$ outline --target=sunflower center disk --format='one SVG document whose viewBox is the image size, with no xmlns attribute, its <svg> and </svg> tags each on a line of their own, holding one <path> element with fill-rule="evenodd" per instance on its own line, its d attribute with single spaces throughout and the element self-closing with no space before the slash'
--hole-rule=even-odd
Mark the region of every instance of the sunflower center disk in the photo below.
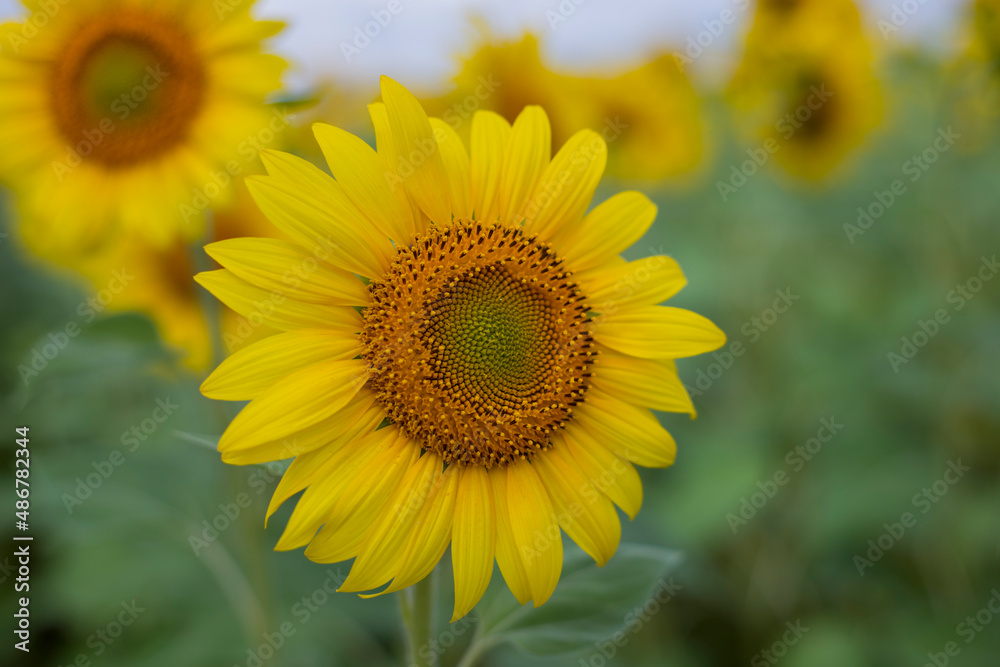
<svg viewBox="0 0 1000 667">
<path fill-rule="evenodd" d="M 569 419 L 573 407 L 584 399 L 594 355 L 585 299 L 558 258 L 548 248 L 516 230 L 459 221 L 453 228 L 432 231 L 400 250 L 397 259 L 385 276 L 370 285 L 374 303 L 366 311 L 362 340 L 366 348 L 364 356 L 372 366 L 371 385 L 390 418 L 427 449 L 439 453 L 447 462 L 493 467 L 547 448 L 551 434 Z"/>
<path fill-rule="evenodd" d="M 56 58 L 51 70 L 50 93 L 55 120 L 67 147 L 83 158 L 111 168 L 128 166 L 160 155 L 184 141 L 204 99 L 206 75 L 191 38 L 175 25 L 160 17 L 133 12 L 114 12 L 92 21 L 75 33 Z"/>
</svg>

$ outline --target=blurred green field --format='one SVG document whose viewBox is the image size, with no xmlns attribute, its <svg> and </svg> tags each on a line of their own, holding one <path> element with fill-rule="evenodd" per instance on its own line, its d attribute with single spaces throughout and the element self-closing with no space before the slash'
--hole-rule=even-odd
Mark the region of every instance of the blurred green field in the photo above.
<svg viewBox="0 0 1000 667">
<path fill-rule="evenodd" d="M 623 526 L 623 541 L 679 550 L 684 560 L 670 575 L 679 592 L 620 647 L 601 642 L 559 658 L 529 658 L 507 646 L 487 655 L 482 665 L 620 665 L 684 667 L 781 664 L 786 667 L 924 665 L 930 653 L 957 665 L 991 665 L 1000 653 L 1000 616 L 984 609 L 1000 588 L 1000 280 L 990 268 L 1000 250 L 1000 146 L 990 138 L 975 138 L 954 116 L 955 91 L 937 67 L 916 57 L 898 57 L 885 73 L 888 98 L 885 121 L 839 177 L 820 187 L 799 184 L 768 163 L 724 202 L 717 188 L 754 146 L 737 142 L 724 104 L 716 98 L 706 102 L 715 155 L 691 188 L 660 188 L 658 222 L 627 255 L 632 259 L 661 251 L 677 258 L 691 282 L 673 304 L 691 308 L 717 322 L 742 353 L 707 355 L 679 362 L 682 378 L 692 390 L 700 418 L 661 415 L 680 445 L 677 465 L 667 470 L 641 470 L 647 497 L 639 517 Z M 0 648 L 0 663 L 25 665 L 186 666 L 254 665 L 252 652 L 285 622 L 294 629 L 266 666 L 394 665 L 403 653 L 395 599 L 323 594 L 324 584 L 348 573 L 347 565 L 317 565 L 298 554 L 271 551 L 291 510 L 288 503 L 264 529 L 263 516 L 280 467 L 226 467 L 211 448 L 177 433 L 217 435 L 233 410 L 198 395 L 199 378 L 178 369 L 148 320 L 131 314 L 82 321 L 87 296 L 78 283 L 24 257 L 7 216 L 0 248 L 0 352 L 4 480 L 12 480 L 14 426 L 30 425 L 32 444 L 32 593 L 33 651 L 24 657 L 6 640 Z M 17 371 L 72 321 L 82 329 L 27 383 Z M 862 234 L 844 230 L 898 178 L 907 187 Z M 913 181 L 907 165 L 949 127 L 962 137 Z M 5 522 L 0 556 L 3 610 L 12 609 L 10 525 Z M 893 363 L 889 354 L 905 354 L 903 337 L 914 343 L 912 358 Z M 203 521 L 228 525 L 212 540 Z M 624 186 L 604 181 L 598 201 Z M 4 508 L 13 505 L 12 482 L 0 494 Z M 470 630 L 456 623 L 456 643 L 466 641 Z M 121 614 L 131 623 L 111 639 Z"/>
</svg>

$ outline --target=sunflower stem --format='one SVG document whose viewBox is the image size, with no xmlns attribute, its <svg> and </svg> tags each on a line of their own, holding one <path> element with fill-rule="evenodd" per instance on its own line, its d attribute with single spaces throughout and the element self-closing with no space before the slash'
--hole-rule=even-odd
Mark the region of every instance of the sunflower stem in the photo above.
<svg viewBox="0 0 1000 667">
<path fill-rule="evenodd" d="M 419 582 L 398 593 L 404 630 L 407 644 L 408 664 L 415 667 L 437 667 L 438 657 L 434 651 L 428 650 L 431 645 L 431 634 L 433 611 L 433 594 L 435 571 Z"/>
</svg>

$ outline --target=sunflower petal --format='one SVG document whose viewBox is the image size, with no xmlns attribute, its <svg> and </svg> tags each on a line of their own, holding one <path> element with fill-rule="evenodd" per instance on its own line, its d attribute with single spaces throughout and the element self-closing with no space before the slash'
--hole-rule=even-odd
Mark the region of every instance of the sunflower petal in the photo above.
<svg viewBox="0 0 1000 667">
<path fill-rule="evenodd" d="M 593 371 L 592 385 L 611 395 L 618 397 L 629 402 L 666 412 L 686 413 L 694 416 L 696 412 L 689 394 L 679 377 L 675 362 L 671 359 L 641 359 L 625 355 L 609 350 L 603 350 Z"/>
<path fill-rule="evenodd" d="M 657 419 L 648 409 L 640 408 L 604 394 L 593 386 L 588 389 L 586 402 L 574 411 L 574 420 L 582 429 L 593 435 L 600 442 L 623 458 L 646 467 L 667 467 L 673 464 L 676 454 L 676 444 L 672 436 L 662 427 Z"/>
<path fill-rule="evenodd" d="M 403 243 L 411 237 L 413 226 L 412 214 L 409 207 L 391 191 L 384 163 L 366 142 L 345 130 L 322 123 L 315 123 L 313 131 L 334 177 L 344 188 L 346 194 L 375 227 L 398 243 Z"/>
<path fill-rule="evenodd" d="M 492 222 L 500 215 L 497 203 L 503 159 L 511 132 L 511 126 L 502 116 L 490 111 L 477 111 L 473 117 L 471 131 L 471 158 L 470 171 L 472 203 L 476 220 L 483 222 Z"/>
<path fill-rule="evenodd" d="M 580 272 L 600 265 L 616 257 L 642 237 L 652 224 L 656 215 L 657 208 L 643 193 L 627 191 L 615 195 L 600 204 L 587 214 L 578 225 L 561 227 L 552 237 L 552 242 L 569 265 Z"/>
<path fill-rule="evenodd" d="M 382 95 L 388 115 L 394 149 L 398 162 L 393 175 L 404 182 L 407 191 L 420 208 L 431 220 L 440 225 L 450 225 L 453 207 L 447 189 L 442 186 L 449 182 L 444 163 L 427 115 L 413 94 L 391 78 L 383 76 L 381 80 Z"/>
<path fill-rule="evenodd" d="M 617 513 L 609 499 L 594 488 L 571 458 L 566 447 L 554 446 L 532 459 L 534 466 L 554 503 L 559 524 L 576 543 L 602 567 L 616 551 L 621 535 L 621 528 Z"/>
<path fill-rule="evenodd" d="M 575 428 L 571 425 L 562 435 L 570 456 L 591 483 L 617 505 L 633 520 L 641 508 L 643 494 L 641 479 L 632 464 L 624 460 L 589 436 L 583 429 Z"/>
<path fill-rule="evenodd" d="M 352 359 L 316 363 L 289 374 L 251 402 L 234 418 L 220 439 L 219 450 L 223 452 L 235 443 L 245 448 L 290 436 L 338 412 L 352 399 L 367 379 L 368 370 L 364 360 Z"/>
<path fill-rule="evenodd" d="M 470 159 L 465 146 L 456 132 L 449 124 L 438 118 L 429 119 L 448 178 L 447 182 L 452 204 L 452 213 L 454 217 L 469 218 L 472 213 L 472 209 L 470 189 Z"/>
<path fill-rule="evenodd" d="M 607 147 L 602 137 L 592 130 L 583 130 L 573 135 L 563 146 L 545 169 L 525 209 L 525 228 L 532 235 L 549 238 L 559 229 L 565 226 L 574 227 L 583 216 L 591 202 L 595 190 L 604 172 L 607 160 Z"/>
<path fill-rule="evenodd" d="M 624 308 L 659 304 L 677 294 L 686 284 L 686 279 L 675 259 L 664 256 L 653 256 L 630 262 L 619 262 L 579 277 L 593 311 L 603 314 L 613 314 Z"/>
<path fill-rule="evenodd" d="M 289 374 L 309 365 L 327 360 L 347 360 L 358 356 L 362 350 L 361 344 L 356 337 L 342 337 L 325 330 L 295 330 L 268 337 L 238 351 L 222 362 L 201 386 L 201 393 L 209 398 L 234 401 L 254 399 L 269 388 L 272 384 Z"/>
<path fill-rule="evenodd" d="M 600 343 L 625 354 L 648 359 L 679 358 L 693 356 L 720 348 L 726 341 L 726 336 L 716 325 L 703 316 L 687 310 L 665 306 L 648 306 L 625 309 L 598 319 L 594 330 Z"/>
<path fill-rule="evenodd" d="M 549 163 L 551 156 L 551 129 L 548 118 L 543 109 L 537 106 L 528 106 L 522 111 L 514 122 L 505 153 L 500 179 L 499 208 L 501 222 L 519 224 L 524 220 L 526 207 L 541 175 Z"/>
<path fill-rule="evenodd" d="M 524 563 L 514 538 L 511 515 L 508 509 L 508 499 L 507 470 L 502 467 L 495 467 L 488 471 L 493 492 L 494 507 L 496 514 L 496 559 L 507 585 L 519 603 L 523 605 L 532 600 L 531 586 Z"/>
<path fill-rule="evenodd" d="M 561 573 L 563 554 L 561 534 L 552 502 L 537 472 L 529 462 L 523 460 L 507 465 L 507 501 L 511 527 L 518 555 L 522 560 L 536 608 L 547 601 L 555 589 Z"/>
<path fill-rule="evenodd" d="M 395 573 L 393 568 L 413 529 L 422 507 L 434 488 L 443 482 L 442 461 L 438 455 L 428 451 L 410 468 L 377 518 L 365 538 L 358 555 L 346 580 L 338 590 L 342 592 L 356 592 L 374 589 L 388 582 Z"/>
<path fill-rule="evenodd" d="M 478 603 L 488 586 L 493 572 L 496 540 L 496 524 L 493 494 L 489 476 L 484 468 L 472 466 L 464 469 L 460 480 L 455 511 L 452 544 L 455 590 L 455 604 L 452 622 L 466 615 Z"/>
</svg>

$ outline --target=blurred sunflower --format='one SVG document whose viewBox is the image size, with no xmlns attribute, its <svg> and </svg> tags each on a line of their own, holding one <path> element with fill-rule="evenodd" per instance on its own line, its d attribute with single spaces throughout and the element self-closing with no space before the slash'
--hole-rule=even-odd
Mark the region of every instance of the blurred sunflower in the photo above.
<svg viewBox="0 0 1000 667">
<path fill-rule="evenodd" d="M 778 162 L 793 175 L 809 180 L 821 180 L 835 170 L 878 124 L 882 115 L 882 92 L 874 73 L 871 48 L 863 29 L 857 7 L 849 0 L 767 0 L 759 4 L 752 28 L 747 37 L 744 58 L 731 84 L 730 91 L 740 126 L 752 140 L 763 141 Z"/>
<path fill-rule="evenodd" d="M 132 235 L 118 237 L 102 246 L 100 251 L 62 263 L 86 280 L 89 287 L 99 290 L 106 285 L 110 271 L 120 271 L 129 277 L 120 292 L 104 305 L 107 312 L 140 312 L 151 318 L 165 343 L 181 353 L 180 359 L 190 370 L 203 371 L 209 368 L 212 360 L 212 333 L 193 276 L 198 270 L 192 254 L 192 246 L 178 240 L 165 248 L 151 246 L 144 239 Z M 263 216 L 248 194 L 244 185 L 239 182 L 236 205 L 215 215 L 212 222 L 212 239 L 216 241 L 245 236 L 275 236 L 275 229 Z M 274 329 L 255 322 L 250 322 L 230 309 L 222 308 L 220 324 L 223 344 L 229 354 L 274 333 Z"/>
<path fill-rule="evenodd" d="M 212 175 L 238 156 L 240 146 L 267 127 L 272 113 L 262 105 L 266 96 L 279 88 L 285 61 L 260 52 L 261 41 L 279 31 L 282 23 L 252 20 L 249 13 L 252 3 L 164 2 L 125 0 L 60 3 L 54 9 L 32 0 L 23 0 L 31 15 L 22 22 L 0 25 L 0 177 L 20 192 L 26 242 L 39 252 L 52 255 L 74 254 L 94 249 L 116 228 L 161 248 L 168 248 L 179 238 L 192 239 L 202 232 L 198 220 L 186 225 L 181 208 L 212 183 Z M 229 204 L 233 193 L 224 187 L 213 198 L 213 207 Z"/>
<path fill-rule="evenodd" d="M 540 105 L 548 111 L 552 125 L 553 140 L 561 145 L 580 127 L 588 127 L 601 133 L 609 145 L 608 174 L 622 178 L 657 180 L 678 176 L 691 171 L 699 164 L 703 153 L 703 129 L 699 101 L 692 85 L 672 56 L 664 55 L 653 59 L 639 67 L 616 76 L 568 76 L 554 72 L 543 63 L 537 36 L 526 34 L 520 41 L 503 43 L 487 42 L 463 63 L 454 80 L 454 90 L 444 96 L 422 101 L 430 112 L 439 115 L 464 137 L 469 137 L 468 121 L 477 109 L 493 110 L 512 123 L 526 105 Z"/>
<path fill-rule="evenodd" d="M 563 565 L 560 527 L 601 565 L 614 554 L 621 535 L 615 503 L 632 518 L 641 505 L 642 488 L 633 464 L 663 468 L 674 462 L 675 442 L 649 409 L 694 413 L 671 359 L 717 349 L 725 335 L 707 319 L 685 310 L 657 305 L 685 286 L 677 263 L 663 255 L 629 263 L 619 257 L 653 222 L 657 208 L 637 191 L 618 194 L 586 213 L 606 162 L 605 141 L 591 129 L 573 134 L 553 158 L 549 120 L 541 107 L 527 106 L 512 125 L 495 113 L 478 111 L 472 119 L 470 151 L 446 121 L 428 117 L 416 98 L 396 81 L 381 79 L 383 103 L 370 105 L 378 150 L 339 128 L 317 124 L 314 131 L 334 178 L 298 157 L 269 151 L 263 155 L 269 176 L 247 178 L 249 189 L 267 217 L 295 242 L 236 238 L 206 248 L 226 269 L 199 274 L 196 279 L 223 302 L 248 318 L 265 316 L 268 323 L 285 331 L 237 352 L 218 367 L 201 387 L 206 397 L 250 401 L 222 435 L 218 448 L 227 463 L 250 464 L 295 456 L 273 497 L 268 514 L 304 488 L 277 549 L 306 547 L 306 556 L 321 563 L 355 559 L 342 591 L 398 591 L 426 578 L 451 544 L 455 583 L 454 619 L 470 612 L 489 584 L 495 558 L 516 599 L 541 605 L 552 595 Z M 281 276 L 298 269 L 305 275 L 293 294 L 281 289 Z M 330 252 L 317 262 L 319 248 Z"/>
<path fill-rule="evenodd" d="M 964 150 L 981 151 L 995 135 L 997 119 L 1000 115 L 1000 0 L 973 0 L 968 7 L 967 17 L 968 46 L 949 70 L 949 80 L 953 86 L 956 97 L 955 103 L 958 122 L 964 129 L 960 143 Z"/>
</svg>

